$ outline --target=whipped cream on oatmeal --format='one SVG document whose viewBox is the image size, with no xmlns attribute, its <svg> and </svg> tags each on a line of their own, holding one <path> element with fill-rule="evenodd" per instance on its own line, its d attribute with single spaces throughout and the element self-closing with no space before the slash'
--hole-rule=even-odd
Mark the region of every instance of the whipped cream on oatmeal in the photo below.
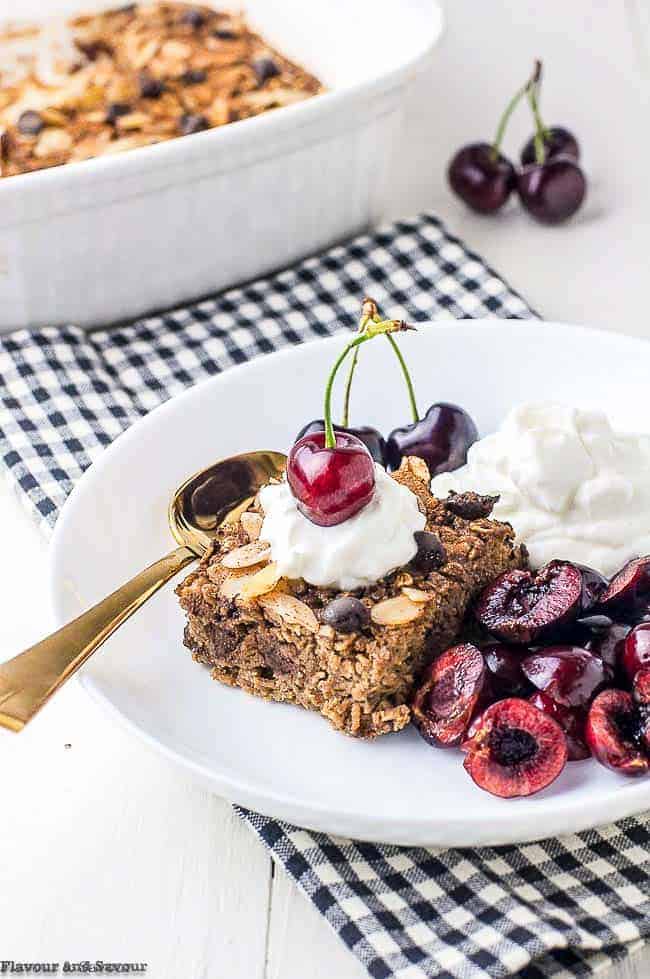
<svg viewBox="0 0 650 979">
<path fill-rule="evenodd" d="M 433 495 L 444 498 L 450 491 L 461 492 L 469 490 L 487 494 L 501 494 L 492 516 L 511 523 L 519 539 L 529 548 L 531 565 L 536 569 L 555 557 L 589 565 L 610 576 L 632 557 L 650 553 L 650 436 L 614 432 L 604 412 L 583 410 L 556 403 L 526 403 L 511 411 L 499 429 L 471 446 L 465 467 L 435 477 L 431 483 Z"/>
<path fill-rule="evenodd" d="M 419 508 L 417 497 L 408 488 L 392 479 L 382 467 L 375 464 L 375 492 L 369 503 L 355 515 L 338 525 L 327 527 L 316 525 L 301 513 L 286 481 L 264 487 L 260 493 L 260 502 L 265 514 L 259 538 L 271 544 L 271 556 L 282 576 L 302 579 L 315 586 L 349 590 L 369 586 L 393 570 L 413 559 L 417 549 L 413 534 L 424 529 L 426 520 Z"/>
</svg>

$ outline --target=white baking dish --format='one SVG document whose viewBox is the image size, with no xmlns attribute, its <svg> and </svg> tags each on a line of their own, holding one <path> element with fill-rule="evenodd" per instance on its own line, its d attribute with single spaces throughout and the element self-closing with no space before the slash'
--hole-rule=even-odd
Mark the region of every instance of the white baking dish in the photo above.
<svg viewBox="0 0 650 979">
<path fill-rule="evenodd" d="M 279 267 L 371 225 L 381 210 L 383 189 L 408 83 L 437 42 L 443 20 L 434 0 L 249 0 L 245 9 L 251 23 L 277 47 L 319 76 L 330 90 L 322 96 L 225 127 L 111 156 L 0 180 L 0 330 L 67 323 L 89 327 L 108 324 L 204 295 Z M 20 17 L 77 11 L 81 4 L 68 1 L 22 0 Z"/>
</svg>

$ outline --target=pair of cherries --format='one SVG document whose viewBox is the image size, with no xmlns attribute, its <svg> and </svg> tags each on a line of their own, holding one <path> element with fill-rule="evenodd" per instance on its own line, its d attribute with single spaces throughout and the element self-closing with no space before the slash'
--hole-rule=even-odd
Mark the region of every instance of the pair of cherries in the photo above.
<svg viewBox="0 0 650 979">
<path fill-rule="evenodd" d="M 332 425 L 331 420 L 331 390 L 337 371 L 349 353 L 374 336 L 385 333 L 395 343 L 392 334 L 410 328 L 400 320 L 381 321 L 375 302 L 366 299 L 360 327 L 360 335 L 348 344 L 334 366 L 326 387 L 324 419 L 311 422 L 300 431 L 289 455 L 287 470 L 288 483 L 302 513 L 317 525 L 330 526 L 340 524 L 358 512 L 371 501 L 375 486 L 375 463 L 395 470 L 404 456 L 417 456 L 425 460 L 432 475 L 460 467 L 466 461 L 467 449 L 479 437 L 475 424 L 463 409 L 451 404 L 439 403 L 432 405 L 423 417 L 419 417 L 408 370 L 400 353 L 396 351 L 408 388 L 413 416 L 412 423 L 393 430 L 386 440 L 377 429 L 369 427 L 352 428 L 347 425 L 349 389 L 356 365 L 356 355 L 352 361 L 346 392 L 344 425 Z"/>
<path fill-rule="evenodd" d="M 523 206 L 532 216 L 542 223 L 555 224 L 567 220 L 580 208 L 588 188 L 585 174 L 579 164 L 580 150 L 575 136 L 563 126 L 545 127 L 540 115 L 538 101 L 542 64 L 537 61 L 531 78 L 509 103 L 500 121 L 494 143 L 476 142 L 462 147 L 451 160 L 448 170 L 449 183 L 456 194 L 475 211 L 485 214 L 493 213 L 502 208 L 515 189 Z M 523 97 L 527 97 L 535 120 L 536 132 L 525 145 L 520 154 L 521 168 L 517 171 L 512 162 L 500 151 L 507 124 L 514 109 Z"/>
</svg>

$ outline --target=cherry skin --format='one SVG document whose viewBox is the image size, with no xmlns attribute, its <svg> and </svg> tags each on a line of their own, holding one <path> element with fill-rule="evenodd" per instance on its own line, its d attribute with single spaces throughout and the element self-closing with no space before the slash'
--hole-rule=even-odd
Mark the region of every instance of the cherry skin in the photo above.
<svg viewBox="0 0 650 979">
<path fill-rule="evenodd" d="M 542 164 L 532 164 L 523 168 L 519 173 L 517 179 L 517 188 L 522 204 L 537 221 L 548 224 L 558 224 L 570 218 L 580 207 L 585 197 L 587 185 L 584 173 L 575 161 L 571 157 L 557 156 Z"/>
<path fill-rule="evenodd" d="M 650 668 L 650 622 L 643 622 L 633 628 L 627 635 L 624 641 L 621 657 L 621 664 L 628 682 L 632 682 L 638 670 Z"/>
<path fill-rule="evenodd" d="M 491 144 L 478 142 L 464 146 L 453 157 L 448 168 L 448 180 L 453 191 L 473 210 L 485 214 L 494 213 L 504 205 L 515 185 L 516 177 L 512 163 L 500 153 L 495 155 Z"/>
<path fill-rule="evenodd" d="M 301 512 L 314 523 L 323 526 L 333 526 L 341 523 L 360 511 L 372 498 L 375 486 L 375 472 L 373 459 L 366 446 L 356 437 L 347 433 L 335 433 L 336 447 L 325 448 L 325 432 L 314 432 L 298 440 L 291 449 L 287 465 L 287 481 Z"/>
<path fill-rule="evenodd" d="M 440 473 L 458 469 L 466 462 L 468 448 L 478 439 L 478 429 L 469 414 L 456 405 L 445 403 L 437 403 L 430 407 L 423 418 L 418 421 L 394 430 L 390 433 L 386 442 L 386 460 L 389 467 L 394 470 L 398 469 L 403 456 L 418 456 L 426 462 L 432 477 Z"/>
<path fill-rule="evenodd" d="M 577 161 L 580 157 L 580 150 L 578 142 L 573 134 L 566 128 L 559 126 L 546 128 L 543 140 L 544 156 L 544 162 L 557 156 L 568 156 Z M 536 163 L 535 142 L 533 135 L 528 141 L 523 148 L 520 156 L 521 164 L 525 166 Z"/>
<path fill-rule="evenodd" d="M 369 426 L 364 426 L 356 428 L 340 426 L 333 424 L 334 432 L 347 433 L 356 437 L 366 445 L 375 462 L 385 466 L 385 440 L 378 430 Z M 306 435 L 324 431 L 324 422 L 322 418 L 312 421 L 302 428 L 296 437 L 296 442 Z"/>
</svg>

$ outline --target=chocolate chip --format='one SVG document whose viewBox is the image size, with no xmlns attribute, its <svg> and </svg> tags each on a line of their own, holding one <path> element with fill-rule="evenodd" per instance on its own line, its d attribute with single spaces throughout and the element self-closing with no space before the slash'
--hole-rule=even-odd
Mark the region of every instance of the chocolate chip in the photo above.
<svg viewBox="0 0 650 979">
<path fill-rule="evenodd" d="M 184 72 L 180 77 L 180 81 L 185 85 L 191 85 L 203 83 L 207 77 L 207 71 L 200 69 L 191 69 Z"/>
<path fill-rule="evenodd" d="M 45 125 L 42 117 L 37 111 L 31 110 L 26 110 L 18 117 L 17 124 L 17 128 L 22 135 L 35 136 L 41 132 Z"/>
<path fill-rule="evenodd" d="M 164 89 L 163 83 L 145 72 L 141 72 L 138 79 L 140 92 L 141 96 L 147 98 L 158 98 L 162 93 Z"/>
<path fill-rule="evenodd" d="M 193 134 L 209 128 L 209 123 L 205 116 L 198 114 L 185 114 L 180 117 L 179 124 L 179 129 L 183 135 Z"/>
<path fill-rule="evenodd" d="M 132 110 L 130 104 L 121 102 L 114 102 L 109 105 L 106 111 L 106 121 L 113 124 L 116 122 L 119 117 L 129 114 Z"/>
<path fill-rule="evenodd" d="M 225 27 L 216 28 L 212 33 L 212 35 L 217 38 L 224 40 L 230 40 L 235 39 L 238 35 L 236 31 L 231 28 Z"/>
<path fill-rule="evenodd" d="M 201 28 L 206 23 L 206 16 L 204 12 L 196 8 L 192 8 L 184 12 L 179 23 L 193 27 L 195 29 Z"/>
<path fill-rule="evenodd" d="M 113 53 L 113 49 L 106 41 L 100 40 L 85 41 L 75 37 L 74 43 L 81 53 L 90 61 L 95 61 L 100 54 L 104 53 L 109 55 Z"/>
<path fill-rule="evenodd" d="M 499 499 L 499 495 L 493 496 L 482 495 L 472 492 L 457 494 L 452 492 L 445 501 L 445 507 L 451 513 L 464 519 L 473 520 L 489 517 L 495 505 Z"/>
<path fill-rule="evenodd" d="M 263 57 L 253 61 L 252 66 L 253 70 L 260 85 L 269 79 L 274 77 L 280 74 L 280 69 L 273 59 L 267 57 Z"/>
<path fill-rule="evenodd" d="M 436 535 L 427 531 L 414 532 L 414 536 L 418 549 L 416 554 L 411 561 L 411 565 L 415 570 L 426 573 L 436 570 L 444 564 L 447 558 L 445 549 L 442 543 Z"/>
<path fill-rule="evenodd" d="M 342 597 L 333 600 L 320 612 L 320 618 L 322 623 L 330 626 L 337 631 L 343 633 L 358 632 L 370 623 L 370 613 L 364 604 L 358 599 L 351 597 Z"/>
</svg>

